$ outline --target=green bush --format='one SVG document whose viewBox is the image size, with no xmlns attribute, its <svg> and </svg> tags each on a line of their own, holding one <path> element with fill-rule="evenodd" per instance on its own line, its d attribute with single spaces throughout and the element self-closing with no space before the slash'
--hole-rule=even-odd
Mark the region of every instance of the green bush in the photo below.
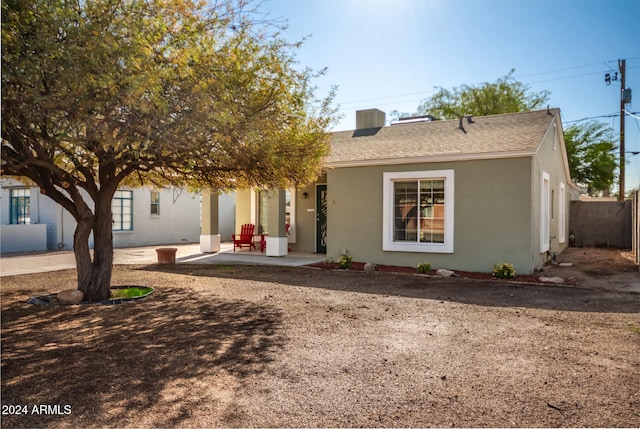
<svg viewBox="0 0 640 429">
<path fill-rule="evenodd" d="M 352 256 L 348 255 L 343 255 L 341 259 L 338 262 L 338 267 L 342 269 L 348 269 L 351 267 L 352 263 Z"/>
<path fill-rule="evenodd" d="M 493 274 L 496 278 L 503 279 L 511 279 L 515 278 L 516 273 L 512 264 L 506 263 L 503 263 L 494 265 L 493 270 Z"/>
<path fill-rule="evenodd" d="M 428 274 L 431 270 L 431 265 L 430 263 L 425 261 L 425 262 L 418 264 L 417 269 L 418 273 L 423 274 Z"/>
</svg>

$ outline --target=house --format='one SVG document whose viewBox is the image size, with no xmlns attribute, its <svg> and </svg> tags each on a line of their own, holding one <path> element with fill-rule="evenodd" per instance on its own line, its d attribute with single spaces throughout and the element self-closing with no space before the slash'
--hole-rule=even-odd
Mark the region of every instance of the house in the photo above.
<svg viewBox="0 0 640 429">
<path fill-rule="evenodd" d="M 122 247 L 191 242 L 197 242 L 200 234 L 200 195 L 180 188 L 159 189 L 141 188 L 121 188 L 116 193 L 111 204 L 114 214 L 113 233 L 114 247 Z M 0 183 L 1 252 L 45 250 L 69 250 L 73 248 L 73 239 L 76 223 L 73 217 L 57 203 L 48 197 L 41 194 L 38 187 L 25 185 L 17 180 L 3 178 Z M 220 229 L 229 234 L 233 232 L 234 202 L 232 193 L 220 196 Z"/>
<path fill-rule="evenodd" d="M 301 189 L 284 191 L 245 191 L 236 193 L 236 226 L 248 222 L 259 224 L 261 230 L 277 237 L 275 256 L 286 254 L 283 245 L 295 251 L 327 253 L 328 259 L 338 260 L 342 254 L 349 254 L 357 261 L 412 267 L 427 260 L 433 267 L 469 271 L 491 272 L 494 263 L 511 262 L 518 273 L 530 273 L 567 247 L 569 201 L 576 198 L 579 191 L 570 178 L 559 110 L 555 109 L 438 121 L 430 117 L 415 118 L 385 126 L 385 113 L 376 109 L 357 111 L 356 130 L 332 133 L 331 152 L 326 161 L 326 173 L 318 182 Z M 283 222 L 289 225 L 289 236 L 284 234 Z"/>
</svg>

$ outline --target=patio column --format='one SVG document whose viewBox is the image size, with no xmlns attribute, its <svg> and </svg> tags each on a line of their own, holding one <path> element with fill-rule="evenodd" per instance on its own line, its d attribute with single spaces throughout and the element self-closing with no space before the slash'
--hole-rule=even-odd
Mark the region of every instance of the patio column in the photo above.
<svg viewBox="0 0 640 429">
<path fill-rule="evenodd" d="M 218 192 L 202 192 L 202 217 L 201 224 L 200 247 L 201 252 L 206 253 L 218 253 L 220 249 L 221 238 L 219 233 L 218 196 Z"/>
<path fill-rule="evenodd" d="M 285 224 L 286 220 L 286 194 L 285 190 L 270 190 L 268 194 L 268 206 L 267 210 L 268 214 L 268 227 L 269 235 L 266 239 L 266 256 L 286 256 L 288 249 L 288 241 L 286 235 L 286 228 Z"/>
</svg>

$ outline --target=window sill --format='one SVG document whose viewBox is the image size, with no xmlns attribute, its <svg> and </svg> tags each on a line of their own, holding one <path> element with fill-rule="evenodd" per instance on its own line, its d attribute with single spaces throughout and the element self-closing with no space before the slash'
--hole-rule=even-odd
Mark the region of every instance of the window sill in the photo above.
<svg viewBox="0 0 640 429">
<path fill-rule="evenodd" d="M 453 245 L 445 243 L 441 244 L 408 243 L 390 242 L 392 243 L 385 243 L 383 246 L 383 251 L 411 252 L 426 253 L 454 253 L 453 249 Z"/>
</svg>

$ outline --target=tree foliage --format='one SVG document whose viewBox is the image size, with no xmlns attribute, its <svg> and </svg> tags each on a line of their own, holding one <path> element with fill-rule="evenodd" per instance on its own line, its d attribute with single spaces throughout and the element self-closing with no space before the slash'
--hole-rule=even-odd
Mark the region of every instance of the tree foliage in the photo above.
<svg viewBox="0 0 640 429">
<path fill-rule="evenodd" d="M 281 35 L 281 27 L 257 20 L 245 0 L 222 0 L 212 5 L 194 0 L 2 0 L 2 174 L 26 178 L 70 212 L 78 223 L 74 238 L 80 288 L 91 298 L 103 297 L 110 277 L 112 260 L 111 199 L 119 186 L 142 184 L 186 186 L 217 189 L 255 186 L 280 187 L 303 184 L 316 178 L 328 149 L 328 128 L 335 114 L 331 106 L 332 94 L 321 100 L 314 98 L 312 80 L 318 73 L 298 67 L 294 54 L 298 44 L 287 42 Z M 91 262 L 87 241 L 93 231 L 96 253 Z"/>
<path fill-rule="evenodd" d="M 612 129 L 605 124 L 595 121 L 591 121 L 581 125 L 574 124 L 564 128 L 564 137 L 572 179 L 577 184 L 586 188 L 589 195 L 596 195 L 610 190 L 616 178 L 615 171 L 618 163 L 615 151 L 617 147 Z"/>
<path fill-rule="evenodd" d="M 513 68 L 508 74 L 493 83 L 487 83 L 477 86 L 463 85 L 449 89 L 438 87 L 436 94 L 422 101 L 417 110 L 417 115 L 430 114 L 439 119 L 454 119 L 469 115 L 480 116 L 534 110 L 544 105 L 550 96 L 548 90 L 535 93 L 529 91 L 529 86 L 516 80 L 513 76 L 514 70 Z"/>
<path fill-rule="evenodd" d="M 477 86 L 464 85 L 450 89 L 439 88 L 438 92 L 431 97 L 422 101 L 417 110 L 416 115 L 430 114 L 439 119 L 454 119 L 468 115 L 481 116 L 534 110 L 543 106 L 549 98 L 549 91 L 543 91 L 536 93 L 530 92 L 529 86 L 513 78 L 514 69 L 510 73 L 493 83 L 487 83 Z M 616 147 L 611 129 L 598 122 L 590 122 L 583 125 L 572 125 L 563 130 L 572 180 L 576 183 L 586 188 L 588 193 L 592 195 L 609 190 L 614 182 L 617 159 L 613 151 Z M 390 116 L 397 117 L 402 115 L 395 110 Z"/>
</svg>

